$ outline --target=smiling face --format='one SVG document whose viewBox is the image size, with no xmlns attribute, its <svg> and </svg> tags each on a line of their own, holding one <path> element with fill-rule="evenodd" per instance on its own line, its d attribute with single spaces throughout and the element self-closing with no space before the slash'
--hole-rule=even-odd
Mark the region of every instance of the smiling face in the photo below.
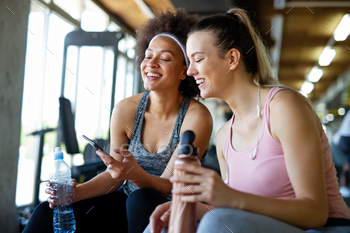
<svg viewBox="0 0 350 233">
<path fill-rule="evenodd" d="M 187 54 L 190 61 L 190 65 L 188 69 L 187 74 L 194 77 L 197 83 L 200 90 L 200 95 L 204 98 L 214 97 L 218 97 L 220 91 L 224 85 L 222 76 L 225 76 L 226 71 L 229 70 L 228 62 L 223 58 L 220 57 L 217 49 L 214 45 L 214 37 L 211 32 L 203 31 L 198 31 L 190 35 L 187 41 Z"/>
<path fill-rule="evenodd" d="M 164 36 L 159 36 L 150 43 L 148 48 L 145 52 L 145 57 L 141 64 L 141 71 L 142 77 L 144 84 L 145 89 L 151 91 L 174 90 L 178 90 L 180 84 L 182 80 L 186 78 L 186 65 L 184 65 L 184 56 L 178 44 L 172 39 L 168 37 Z"/>
</svg>

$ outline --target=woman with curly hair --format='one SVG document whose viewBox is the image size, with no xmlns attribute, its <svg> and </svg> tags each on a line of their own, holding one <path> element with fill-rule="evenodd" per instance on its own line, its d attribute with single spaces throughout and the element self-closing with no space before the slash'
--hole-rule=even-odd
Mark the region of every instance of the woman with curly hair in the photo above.
<svg viewBox="0 0 350 233">
<path fill-rule="evenodd" d="M 199 91 L 194 79 L 186 74 L 188 62 L 185 52 L 185 46 L 187 34 L 196 21 L 195 17 L 189 15 L 183 10 L 172 11 L 168 10 L 149 20 L 137 30 L 137 60 L 146 92 L 122 100 L 114 108 L 111 123 L 111 136 L 110 157 L 100 151 L 96 152 L 107 166 L 107 170 L 91 180 L 77 186 L 73 182 L 73 207 L 77 225 L 76 232 L 142 232 L 147 225 L 151 214 L 157 205 L 166 202 L 171 192 L 172 184 L 168 181 L 171 176 L 180 136 L 185 130 L 193 130 L 197 136 L 194 145 L 199 148 L 201 157 L 208 147 L 212 128 L 212 118 L 205 106 L 193 98 L 199 95 Z M 52 210 L 55 200 L 50 196 L 47 202 L 40 204 L 35 210 L 24 232 L 52 232 Z M 48 183 L 47 194 L 54 195 L 53 191 Z"/>
</svg>

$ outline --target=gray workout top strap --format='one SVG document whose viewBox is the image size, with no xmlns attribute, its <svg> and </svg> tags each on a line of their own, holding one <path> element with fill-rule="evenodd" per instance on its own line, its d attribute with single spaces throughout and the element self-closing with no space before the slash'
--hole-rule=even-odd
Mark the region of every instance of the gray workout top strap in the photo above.
<svg viewBox="0 0 350 233">
<path fill-rule="evenodd" d="M 175 124 L 173 130 L 169 129 L 169 133 L 172 130 L 172 134 L 168 145 L 164 145 L 165 149 L 159 153 L 154 154 L 147 151 L 152 151 L 155 148 L 150 148 L 150 146 L 142 145 L 141 140 L 141 132 L 144 118 L 144 114 L 146 109 L 150 93 L 148 90 L 142 97 L 138 105 L 136 113 L 133 132 L 132 136 L 130 140 L 129 150 L 133 155 L 137 161 L 140 166 L 147 172 L 152 175 L 159 177 L 163 172 L 165 170 L 168 163 L 179 142 L 180 132 L 181 127 L 183 120 L 185 116 L 191 100 L 191 98 L 187 96 L 184 96 L 181 104 L 179 110 Z M 133 183 L 127 180 L 123 187 L 125 193 L 128 195 L 139 188 Z M 153 135 L 146 135 L 147 137 L 151 137 Z M 147 150 L 144 150 L 146 146 Z"/>
</svg>

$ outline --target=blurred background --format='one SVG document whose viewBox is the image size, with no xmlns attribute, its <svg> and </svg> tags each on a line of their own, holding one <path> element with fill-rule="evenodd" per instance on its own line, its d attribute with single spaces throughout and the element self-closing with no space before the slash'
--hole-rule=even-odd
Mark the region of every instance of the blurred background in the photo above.
<svg viewBox="0 0 350 233">
<path fill-rule="evenodd" d="M 109 122 L 113 106 L 121 100 L 144 90 L 134 63 L 135 55 L 135 32 L 138 26 L 162 10 L 169 8 L 185 8 L 188 13 L 197 15 L 201 18 L 218 13 L 222 14 L 234 6 L 238 6 L 248 11 L 252 20 L 256 25 L 271 57 L 275 77 L 283 84 L 298 90 L 313 102 L 330 142 L 337 131 L 350 107 L 350 40 L 348 36 L 350 32 L 350 1 L 251 0 L 61 0 L 0 0 L 0 145 L 2 149 L 0 155 L 0 232 L 19 232 L 33 208 L 40 202 L 46 200 L 44 190 L 54 149 L 57 145 L 61 146 L 66 155 L 65 159 L 72 168 L 74 177 L 80 182 L 84 182 L 105 168 L 93 150 L 80 135 L 84 134 L 108 148 L 109 142 Z M 215 159 L 215 134 L 232 114 L 225 102 L 215 99 L 201 100 L 213 114 L 214 126 L 207 166 L 218 169 Z M 348 184 L 348 172 L 343 169 L 343 162 L 336 163 L 339 176 L 343 177 L 341 181 L 343 197 L 349 197 Z"/>
</svg>

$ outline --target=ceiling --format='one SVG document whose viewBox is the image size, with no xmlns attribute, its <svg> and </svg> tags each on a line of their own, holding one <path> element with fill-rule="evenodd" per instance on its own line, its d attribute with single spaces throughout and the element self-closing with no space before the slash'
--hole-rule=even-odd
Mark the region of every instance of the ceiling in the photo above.
<svg viewBox="0 0 350 233">
<path fill-rule="evenodd" d="M 148 18 L 140 6 L 143 3 L 155 13 L 159 12 L 161 9 L 183 7 L 191 14 L 198 14 L 200 18 L 213 14 L 219 13 L 223 13 L 231 7 L 236 6 L 246 9 L 257 26 L 264 41 L 269 50 L 274 52 L 272 58 L 277 68 L 278 79 L 283 84 L 299 90 L 304 81 L 306 76 L 315 65 L 317 65 L 319 56 L 327 44 L 332 45 L 336 52 L 335 57 L 329 66 L 321 67 L 324 73 L 322 77 L 315 85 L 314 90 L 307 96 L 313 101 L 317 100 L 337 78 L 341 74 L 350 66 L 350 35 L 345 41 L 337 42 L 332 39 L 334 31 L 345 13 L 350 13 L 350 1 L 339 0 L 335 1 L 328 0 L 318 1 L 314 1 L 310 0 L 306 1 L 295 0 L 291 1 L 279 0 L 185 0 L 93 0 L 104 9 L 126 28 L 130 31 L 133 31 Z M 274 4 L 279 4 L 280 7 L 274 7 Z M 271 23 L 274 18 L 274 24 Z"/>
</svg>

